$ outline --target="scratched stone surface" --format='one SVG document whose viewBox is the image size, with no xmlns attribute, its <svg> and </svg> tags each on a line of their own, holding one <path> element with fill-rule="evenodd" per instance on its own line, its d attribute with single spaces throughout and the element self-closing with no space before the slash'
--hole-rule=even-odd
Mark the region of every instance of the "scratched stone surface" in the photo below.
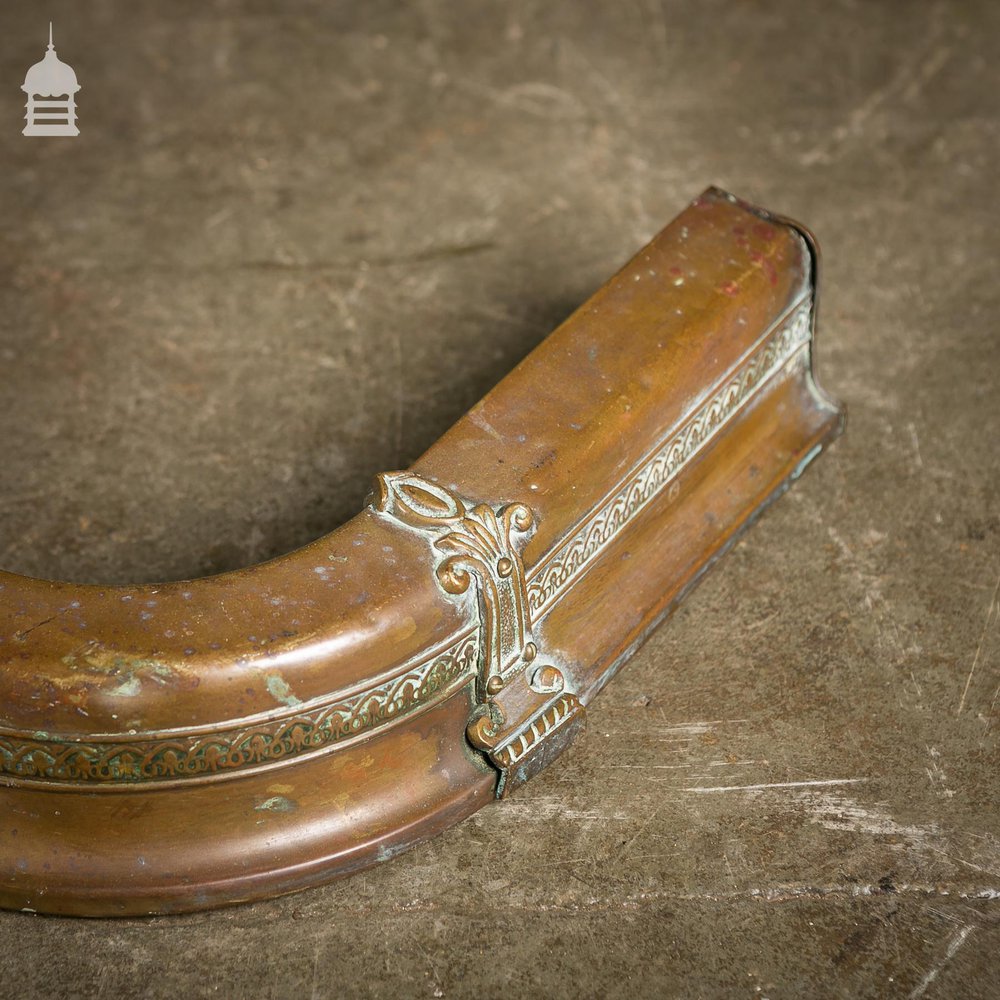
<svg viewBox="0 0 1000 1000">
<path fill-rule="evenodd" d="M 538 2 L 131 2 L 55 0 L 0 8 L 0 564 L 13 571 L 85 581 L 173 579 L 248 565 L 325 533 L 357 510 L 374 472 L 404 467 L 708 182 L 812 225 L 825 248 L 819 368 L 823 382 L 850 406 L 849 433 L 764 517 L 593 706 L 587 733 L 568 754 L 514 797 L 389 864 L 325 889 L 220 913 L 100 923 L 0 914 L 0 996 L 21 998 L 382 997 L 995 997 L 1000 976 L 1000 720 L 1000 343 L 997 331 L 997 5 L 984 2 Z M 42 53 L 50 15 L 59 53 L 80 76 L 78 140 L 23 139 L 21 79 Z"/>
</svg>

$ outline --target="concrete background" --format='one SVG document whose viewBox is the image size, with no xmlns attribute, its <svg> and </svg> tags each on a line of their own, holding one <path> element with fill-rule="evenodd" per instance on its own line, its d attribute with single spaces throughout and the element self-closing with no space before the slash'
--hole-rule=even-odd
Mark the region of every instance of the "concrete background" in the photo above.
<svg viewBox="0 0 1000 1000">
<path fill-rule="evenodd" d="M 150 921 L 89 922 L 0 914 L 0 995 L 20 998 L 445 996 L 996 997 L 1000 976 L 1000 843 L 997 769 L 1000 702 L 1000 503 L 997 182 L 1000 7 L 987 1 L 495 2 L 5 2 L 0 13 L 0 564 L 13 571 L 95 582 L 178 578 L 242 566 L 285 551 L 329 530 L 356 511 L 375 471 L 403 467 L 710 181 L 813 226 L 826 252 L 818 373 L 850 407 L 849 433 L 756 527 L 593 706 L 587 736 L 524 792 L 392 863 L 326 889 L 224 912 Z M 50 16 L 59 53 L 81 80 L 78 139 L 23 139 L 23 72 L 42 56 Z"/>
</svg>

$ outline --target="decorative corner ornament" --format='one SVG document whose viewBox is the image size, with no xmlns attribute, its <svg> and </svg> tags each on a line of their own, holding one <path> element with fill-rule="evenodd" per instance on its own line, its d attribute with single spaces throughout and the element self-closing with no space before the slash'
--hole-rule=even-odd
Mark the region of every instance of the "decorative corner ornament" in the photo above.
<svg viewBox="0 0 1000 1000">
<path fill-rule="evenodd" d="M 785 491 L 843 429 L 844 409 L 820 389 L 813 375 L 818 249 L 807 229 L 710 188 L 663 231 L 408 469 L 379 476 L 365 509 L 334 532 L 278 560 L 201 580 L 138 586 L 82 586 L 0 573 L 0 906 L 50 913 L 107 916 L 190 911 L 299 890 L 369 866 L 439 832 L 523 783 L 553 760 L 579 731 L 591 700 L 764 509 Z"/>
<path fill-rule="evenodd" d="M 583 704 L 567 686 L 564 672 L 540 656 L 534 639 L 521 547 L 535 525 L 530 508 L 517 502 L 495 508 L 485 503 L 474 504 L 438 484 L 409 472 L 380 473 L 369 501 L 375 510 L 422 534 L 439 557 L 434 573 L 444 592 L 457 597 L 475 590 L 475 599 L 469 603 L 470 625 L 478 631 L 480 659 L 476 685 L 476 709 L 466 728 L 467 739 L 500 771 L 496 797 L 501 797 L 522 784 L 567 746 L 586 718 Z"/>
</svg>

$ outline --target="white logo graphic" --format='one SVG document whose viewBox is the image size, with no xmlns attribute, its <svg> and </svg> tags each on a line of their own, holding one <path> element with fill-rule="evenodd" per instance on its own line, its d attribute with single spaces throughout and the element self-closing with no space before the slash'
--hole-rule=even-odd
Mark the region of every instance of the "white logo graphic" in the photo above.
<svg viewBox="0 0 1000 1000">
<path fill-rule="evenodd" d="M 26 107 L 26 126 L 23 130 L 23 135 L 36 136 L 77 136 L 75 94 L 81 89 L 73 68 L 58 59 L 52 40 L 52 26 L 50 21 L 48 49 L 43 59 L 28 70 L 22 89 L 28 96 Z"/>
</svg>

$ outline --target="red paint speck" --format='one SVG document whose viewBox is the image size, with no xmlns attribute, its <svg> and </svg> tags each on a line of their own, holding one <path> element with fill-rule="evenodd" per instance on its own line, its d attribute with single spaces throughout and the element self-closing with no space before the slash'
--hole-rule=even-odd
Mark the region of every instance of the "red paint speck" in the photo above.
<svg viewBox="0 0 1000 1000">
<path fill-rule="evenodd" d="M 672 275 L 679 276 L 683 274 L 683 269 L 678 266 L 671 266 L 668 272 Z"/>
<path fill-rule="evenodd" d="M 739 288 L 737 284 L 731 280 L 721 285 L 719 289 L 721 291 L 725 294 L 731 297 L 735 297 L 739 292 Z"/>
</svg>

